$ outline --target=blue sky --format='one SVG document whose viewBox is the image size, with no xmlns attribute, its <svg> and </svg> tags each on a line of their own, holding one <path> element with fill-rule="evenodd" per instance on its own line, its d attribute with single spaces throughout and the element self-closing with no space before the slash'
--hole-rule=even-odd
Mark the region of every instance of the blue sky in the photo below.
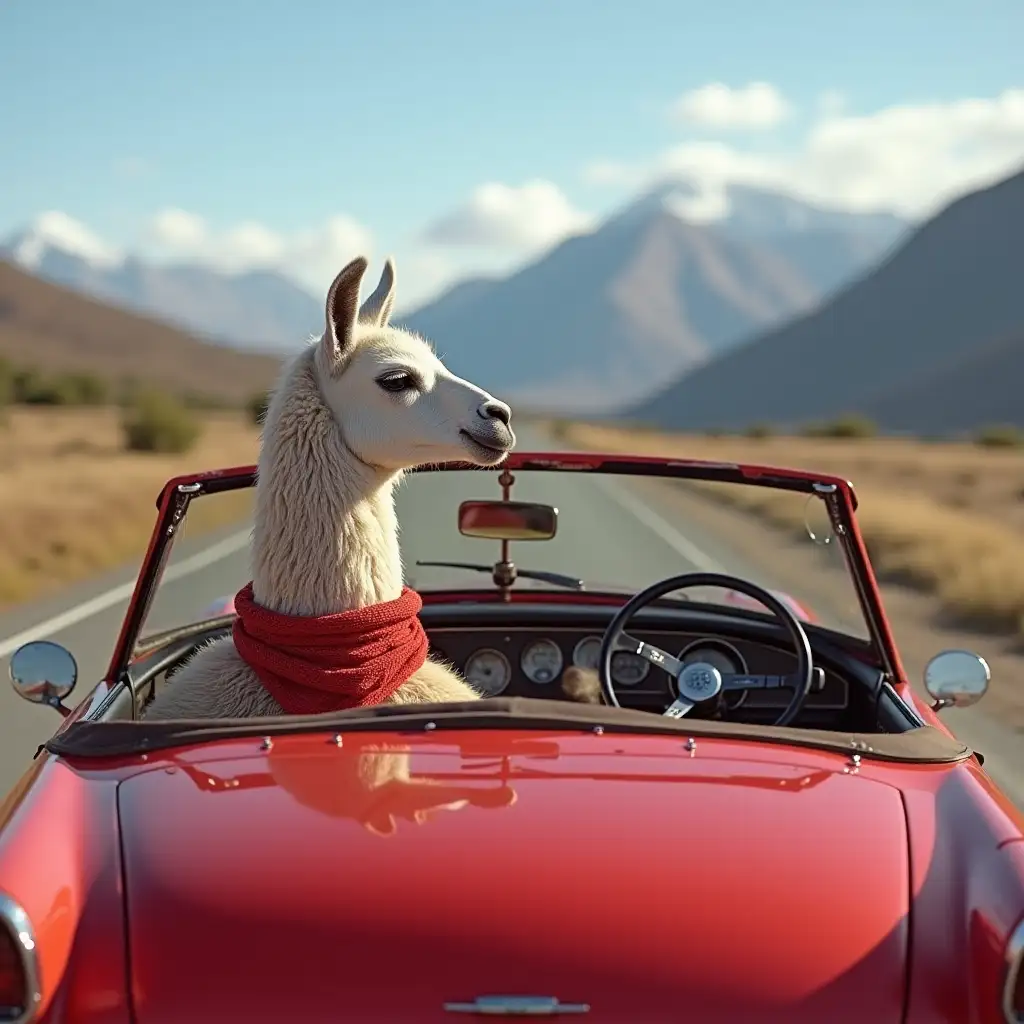
<svg viewBox="0 0 1024 1024">
<path fill-rule="evenodd" d="M 926 213 L 941 198 L 1024 163 L 1024 5 L 1018 0 L 868 0 L 843 4 L 826 0 L 726 0 L 700 5 L 682 0 L 422 0 L 362 5 L 316 0 L 184 0 L 158 5 L 129 0 L 0 0 L 0 238 L 53 210 L 113 248 L 137 248 L 158 257 L 187 256 L 232 268 L 265 258 L 316 288 L 346 249 L 363 244 L 399 254 L 399 273 L 417 295 L 472 269 L 509 266 L 607 212 L 658 174 L 685 169 L 712 187 L 732 180 L 786 184 L 814 199 L 846 205 L 886 205 Z M 767 83 L 790 113 L 742 128 L 671 110 L 682 95 L 714 82 L 738 91 L 755 82 Z"/>
</svg>

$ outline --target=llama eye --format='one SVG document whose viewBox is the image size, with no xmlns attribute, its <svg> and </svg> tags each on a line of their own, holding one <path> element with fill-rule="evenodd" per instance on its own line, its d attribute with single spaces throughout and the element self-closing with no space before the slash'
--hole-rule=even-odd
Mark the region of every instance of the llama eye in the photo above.
<svg viewBox="0 0 1024 1024">
<path fill-rule="evenodd" d="M 416 382 L 410 374 L 403 372 L 397 372 L 383 376 L 377 380 L 377 384 L 385 391 L 393 393 L 399 393 L 416 388 Z"/>
</svg>

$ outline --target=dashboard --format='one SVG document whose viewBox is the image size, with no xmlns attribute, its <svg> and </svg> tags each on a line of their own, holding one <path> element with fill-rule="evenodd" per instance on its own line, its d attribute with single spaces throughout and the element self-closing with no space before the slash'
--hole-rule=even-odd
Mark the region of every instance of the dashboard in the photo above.
<svg viewBox="0 0 1024 1024">
<path fill-rule="evenodd" d="M 509 625 L 451 625 L 428 622 L 429 610 L 423 617 L 433 655 L 451 663 L 486 697 L 506 696 L 563 699 L 560 684 L 563 671 L 571 665 L 596 670 L 605 626 L 611 617 L 610 609 L 578 609 L 572 614 L 578 618 L 585 610 L 594 623 L 566 625 L 545 609 L 550 622 L 522 625 L 523 614 L 509 614 Z M 679 657 L 685 663 L 708 661 L 725 674 L 753 676 L 759 685 L 753 688 L 724 693 L 730 719 L 770 723 L 789 705 L 794 691 L 787 678 L 797 670 L 797 659 L 787 632 L 776 629 L 762 640 L 740 636 L 733 631 L 686 628 L 681 621 L 677 628 L 642 628 L 649 614 L 640 613 L 629 628 L 630 635 Z M 670 677 L 647 660 L 627 650 L 613 654 L 612 677 L 621 705 L 661 713 L 675 698 Z M 815 652 L 815 680 L 800 717 L 801 724 L 820 725 L 847 711 L 851 703 L 850 681 L 836 665 L 823 664 Z M 676 619 L 691 618 L 677 612 Z"/>
<path fill-rule="evenodd" d="M 432 656 L 452 664 L 486 696 L 571 700 L 562 690 L 562 673 L 571 665 L 595 670 L 604 633 L 621 602 L 610 595 L 595 594 L 559 601 L 516 598 L 508 602 L 481 601 L 459 595 L 426 601 L 419 615 L 428 637 Z M 665 600 L 636 612 L 627 628 L 630 635 L 687 661 L 709 661 L 726 675 L 754 676 L 753 688 L 723 692 L 725 718 L 750 725 L 772 725 L 789 704 L 794 691 L 787 681 L 799 664 L 787 629 L 774 618 L 751 611 Z M 889 683 L 870 642 L 814 624 L 804 624 L 813 653 L 815 675 L 810 692 L 792 726 L 858 732 L 900 732 L 923 725 L 919 715 L 900 698 Z M 661 715 L 676 697 L 671 677 L 629 650 L 615 653 L 611 670 L 621 706 Z M 221 624 L 199 635 L 194 630 L 138 660 L 132 673 L 136 689 L 161 687 L 204 643 L 228 632 Z"/>
</svg>

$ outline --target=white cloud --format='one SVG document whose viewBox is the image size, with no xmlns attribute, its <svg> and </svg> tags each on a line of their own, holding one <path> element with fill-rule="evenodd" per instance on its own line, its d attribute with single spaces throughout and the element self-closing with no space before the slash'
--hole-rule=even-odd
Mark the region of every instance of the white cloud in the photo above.
<svg viewBox="0 0 1024 1024">
<path fill-rule="evenodd" d="M 97 266 L 117 265 L 123 260 L 123 254 L 117 247 L 107 243 L 85 225 L 61 211 L 48 211 L 39 215 L 17 243 L 13 252 L 14 258 L 25 267 L 32 268 L 38 266 L 48 248 L 52 247 L 81 258 Z"/>
<path fill-rule="evenodd" d="M 827 112 L 829 102 L 835 108 L 835 97 L 826 102 L 826 112 L 815 121 L 800 144 L 788 151 L 746 149 L 715 141 L 683 142 L 645 163 L 618 163 L 602 159 L 584 171 L 586 181 L 642 187 L 670 177 L 685 177 L 710 193 L 731 182 L 778 189 L 816 201 L 854 210 L 889 208 L 913 217 L 927 216 L 962 192 L 987 185 L 1020 169 L 1024 163 L 1024 89 L 1008 89 L 997 96 L 920 104 L 897 104 L 863 116 Z"/>
<path fill-rule="evenodd" d="M 553 244 L 571 234 L 585 231 L 593 226 L 593 218 L 575 208 L 557 186 L 545 180 L 534 180 L 517 187 L 497 182 L 486 183 L 477 187 L 464 205 L 432 222 L 423 233 L 424 240 L 431 244 L 456 247 L 467 246 L 511 250 L 538 250 Z"/>
<path fill-rule="evenodd" d="M 673 118 L 682 123 L 722 130 L 764 130 L 774 128 L 789 116 L 791 106 L 771 83 L 758 81 L 739 88 L 733 88 L 719 82 L 711 83 L 683 94 L 672 105 L 670 111 Z"/>
<path fill-rule="evenodd" d="M 205 221 L 199 216 L 180 209 L 170 208 L 162 211 L 153 218 L 149 228 L 150 237 L 158 245 L 165 246 L 173 250 L 192 249 L 202 246 L 208 236 Z"/>
<path fill-rule="evenodd" d="M 201 217 L 185 210 L 169 208 L 152 217 L 145 234 L 146 239 L 162 257 L 198 262 L 225 272 L 234 273 L 255 269 L 276 269 L 288 274 L 317 294 L 324 292 L 339 269 L 357 254 L 372 255 L 373 241 L 369 231 L 350 217 L 339 215 L 330 218 L 321 226 L 291 234 L 279 233 L 255 221 L 242 222 L 217 232 Z"/>
</svg>

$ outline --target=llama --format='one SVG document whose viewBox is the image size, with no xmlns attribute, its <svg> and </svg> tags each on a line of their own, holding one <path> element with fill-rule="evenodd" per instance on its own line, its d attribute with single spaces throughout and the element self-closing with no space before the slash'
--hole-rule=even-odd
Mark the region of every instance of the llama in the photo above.
<svg viewBox="0 0 1024 1024">
<path fill-rule="evenodd" d="M 393 492 L 405 469 L 457 458 L 483 466 L 498 466 L 515 446 L 510 407 L 447 369 L 422 337 L 388 325 L 395 298 L 395 266 L 388 258 L 377 288 L 360 309 L 358 290 L 369 261 L 359 256 L 342 269 L 328 290 L 324 334 L 285 366 L 265 414 L 259 457 L 252 542 L 252 582 L 235 597 L 240 621 L 246 608 L 259 629 L 261 618 L 289 624 L 283 635 L 292 639 L 310 624 L 340 622 L 362 610 L 371 616 L 358 632 L 370 631 L 363 654 L 372 649 L 378 618 L 396 614 L 413 638 L 385 696 L 361 694 L 357 703 L 459 702 L 481 696 L 450 667 L 426 657 L 426 638 L 418 619 L 419 598 L 403 584 Z M 144 718 L 242 718 L 336 709 L 310 706 L 314 701 L 283 707 L 282 675 L 316 655 L 317 640 L 274 646 L 264 663 L 256 660 L 247 627 L 236 620 L 234 633 L 200 649 L 149 705 Z M 394 644 L 377 640 L 377 655 Z"/>
</svg>

